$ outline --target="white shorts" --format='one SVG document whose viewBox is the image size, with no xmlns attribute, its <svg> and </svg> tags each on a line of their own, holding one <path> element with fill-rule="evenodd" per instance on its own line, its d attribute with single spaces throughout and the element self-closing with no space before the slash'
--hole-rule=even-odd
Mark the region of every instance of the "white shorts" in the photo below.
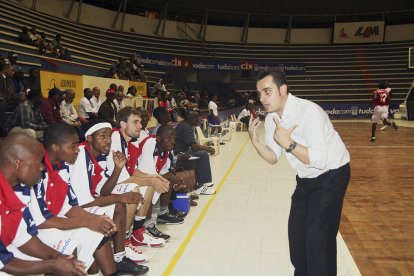
<svg viewBox="0 0 414 276">
<path fill-rule="evenodd" d="M 371 121 L 373 122 L 371 123 L 377 123 L 385 119 L 388 119 L 388 106 L 380 106 L 378 105 L 374 107 L 374 110 Z"/>
<path fill-rule="evenodd" d="M 92 214 L 99 215 L 105 215 L 113 219 L 115 204 L 111 204 L 113 205 L 104 206 L 104 207 L 95 206 L 84 208 L 84 210 Z"/>
<path fill-rule="evenodd" d="M 134 183 L 125 183 L 121 184 L 117 184 L 114 188 L 112 192 L 112 194 L 122 194 L 124 193 L 133 191 L 138 185 Z M 160 194 L 156 192 L 155 191 L 152 201 L 153 205 L 154 204 L 158 201 Z M 142 196 L 143 195 L 144 196 L 147 189 L 147 186 L 139 186 L 139 190 Z"/>
<path fill-rule="evenodd" d="M 38 229 L 38 238 L 45 244 L 59 252 L 66 255 L 71 255 L 77 248 L 77 259 L 83 262 L 88 270 L 94 260 L 93 254 L 103 238 L 103 234 L 91 230 L 87 228 L 81 228 L 69 230 L 61 230 L 54 228 L 48 229 Z M 26 255 L 13 245 L 9 245 L 7 249 L 14 254 L 15 257 L 25 260 L 38 260 L 37 258 Z"/>
</svg>

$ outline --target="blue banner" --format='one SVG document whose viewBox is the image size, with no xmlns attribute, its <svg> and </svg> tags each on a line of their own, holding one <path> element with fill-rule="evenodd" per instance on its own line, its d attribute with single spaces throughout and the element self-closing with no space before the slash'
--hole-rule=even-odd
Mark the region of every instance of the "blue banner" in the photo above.
<svg viewBox="0 0 414 276">
<path fill-rule="evenodd" d="M 329 116 L 332 119 L 370 119 L 373 113 L 373 105 L 369 103 L 363 104 L 365 103 L 355 104 L 346 103 L 342 104 L 341 103 L 337 104 L 319 104 Z M 391 103 L 390 108 L 390 114 L 399 113 L 399 103 Z"/>
<path fill-rule="evenodd" d="M 351 104 L 351 103 L 326 104 L 325 104 L 321 103 L 323 104 L 319 104 L 322 108 L 328 115 L 332 119 L 371 119 L 373 112 L 373 105 L 368 103 Z M 399 113 L 399 103 L 391 103 L 390 108 L 390 114 Z M 261 105 L 258 106 L 257 114 L 264 116 L 266 116 L 266 113 Z"/>
<path fill-rule="evenodd" d="M 276 70 L 283 71 L 287 74 L 305 74 L 306 70 L 306 67 L 304 63 L 273 63 L 257 61 L 233 61 L 220 59 L 194 58 L 178 56 L 158 54 L 136 53 L 136 57 L 139 63 L 143 64 L 147 67 L 166 69 L 178 68 L 201 71 L 208 70 L 233 72 L 238 71 L 245 71 Z"/>
</svg>

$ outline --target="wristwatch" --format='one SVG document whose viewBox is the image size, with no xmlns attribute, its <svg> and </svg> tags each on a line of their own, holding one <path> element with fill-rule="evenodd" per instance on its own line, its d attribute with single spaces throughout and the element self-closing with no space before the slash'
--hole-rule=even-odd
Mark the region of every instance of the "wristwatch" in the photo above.
<svg viewBox="0 0 414 276">
<path fill-rule="evenodd" d="M 297 144 L 295 141 L 292 141 L 292 142 L 286 150 L 287 153 L 290 153 L 291 152 L 296 148 Z"/>
</svg>

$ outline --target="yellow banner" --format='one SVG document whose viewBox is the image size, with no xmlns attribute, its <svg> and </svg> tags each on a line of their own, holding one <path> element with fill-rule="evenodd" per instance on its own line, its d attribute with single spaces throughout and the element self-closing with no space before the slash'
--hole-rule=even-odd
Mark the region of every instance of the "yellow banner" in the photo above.
<svg viewBox="0 0 414 276">
<path fill-rule="evenodd" d="M 135 86 L 137 90 L 137 96 L 146 97 L 147 95 L 147 84 L 146 82 L 130 81 L 129 82 L 129 86 Z M 125 93 L 126 95 L 126 90 Z"/>
<path fill-rule="evenodd" d="M 136 107 L 148 105 L 148 102 L 143 103 L 144 99 L 140 97 L 146 97 L 147 93 L 147 84 L 144 82 L 140 82 L 124 80 L 106 78 L 83 75 L 84 76 L 78 75 L 57 73 L 42 70 L 40 73 L 42 95 L 47 98 L 49 89 L 57 87 L 62 90 L 71 89 L 75 91 L 74 105 L 77 106 L 81 98 L 83 98 L 83 89 L 88 88 L 99 87 L 101 92 L 100 98 L 102 103 L 106 99 L 105 94 L 111 83 L 114 83 L 118 86 L 122 85 L 124 88 L 124 94 L 126 94 L 129 86 L 135 86 L 137 89 L 137 97 L 130 102 L 127 98 L 125 100 L 127 105 L 138 106 Z"/>
<path fill-rule="evenodd" d="M 67 89 L 71 89 L 75 91 L 75 98 L 74 103 L 78 103 L 83 96 L 83 80 L 81 75 L 64 74 L 40 70 L 40 74 L 41 90 L 43 96 L 46 98 L 48 97 L 48 91 L 53 88 L 58 88 L 63 91 Z"/>
</svg>

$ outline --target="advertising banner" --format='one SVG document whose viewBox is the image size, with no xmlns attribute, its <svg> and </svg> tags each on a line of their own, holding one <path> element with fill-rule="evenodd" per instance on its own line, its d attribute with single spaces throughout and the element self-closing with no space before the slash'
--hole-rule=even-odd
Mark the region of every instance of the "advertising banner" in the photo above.
<svg viewBox="0 0 414 276">
<path fill-rule="evenodd" d="M 373 112 L 373 108 L 372 104 L 368 103 L 356 103 L 358 104 L 347 103 L 327 104 L 321 103 L 319 104 L 331 119 L 371 119 Z M 399 103 L 395 102 L 396 103 L 391 103 L 389 116 L 399 112 Z M 266 116 L 266 112 L 264 111 L 262 106 L 258 106 L 256 113 L 261 116 Z"/>
<path fill-rule="evenodd" d="M 319 104 L 329 116 L 332 119 L 371 119 L 373 112 L 373 108 L 372 104 L 368 103 L 364 104 L 352 104 L 346 103 L 342 104 Z M 391 103 L 390 108 L 390 114 L 399 113 L 399 103 Z"/>
<path fill-rule="evenodd" d="M 371 21 L 369 22 L 350 22 L 336 23 L 334 24 L 333 39 L 333 43 L 337 44 L 356 43 L 380 43 L 384 41 L 385 21 Z"/>
<path fill-rule="evenodd" d="M 146 97 L 147 97 L 147 84 L 146 82 L 130 81 L 129 82 L 129 86 L 135 86 L 137 90 L 137 96 Z M 126 94 L 126 91 L 125 92 Z"/>
<path fill-rule="evenodd" d="M 83 96 L 83 77 L 80 75 L 65 74 L 52 72 L 41 70 L 40 72 L 40 76 L 41 90 L 42 94 L 46 99 L 48 96 L 48 91 L 52 88 L 58 88 L 61 90 L 71 89 L 75 91 L 75 98 L 74 102 L 77 103 Z"/>
<path fill-rule="evenodd" d="M 237 61 L 220 59 L 198 58 L 193 58 L 169 55 L 140 53 L 136 53 L 137 61 L 148 67 L 164 69 L 170 69 L 177 68 L 201 71 L 224 71 L 228 72 L 243 71 L 255 71 L 273 69 L 283 71 L 287 74 L 305 74 L 306 70 L 306 67 L 304 63 L 274 63 L 254 61 Z"/>
</svg>

